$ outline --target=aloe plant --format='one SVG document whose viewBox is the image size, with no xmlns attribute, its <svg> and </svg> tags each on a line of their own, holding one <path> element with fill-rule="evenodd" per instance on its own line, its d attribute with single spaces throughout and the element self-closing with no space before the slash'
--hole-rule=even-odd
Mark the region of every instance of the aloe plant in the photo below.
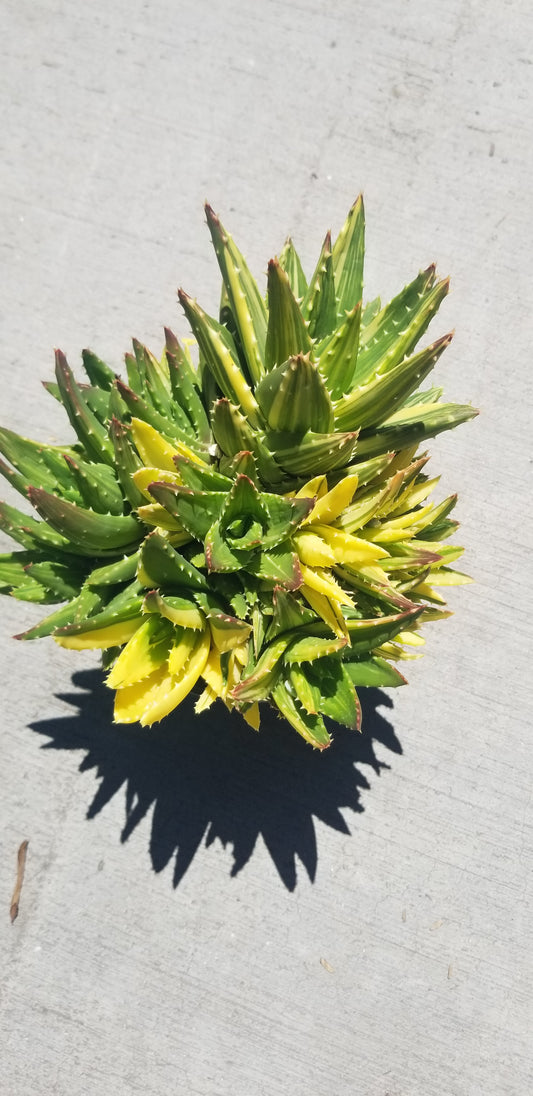
<svg viewBox="0 0 533 1096">
<path fill-rule="evenodd" d="M 181 289 L 178 296 L 195 339 L 178 340 L 169 329 L 160 359 L 136 340 L 126 358 L 127 382 L 88 349 L 82 355 L 87 382 L 77 382 L 62 352 L 56 352 L 56 381 L 45 386 L 65 407 L 77 439 L 73 445 L 54 446 L 32 441 L 3 428 L 0 432 L 1 472 L 38 512 L 35 519 L 7 504 L 0 504 L 0 526 L 21 548 L 0 557 L 0 590 L 20 600 L 60 606 L 17 639 L 51 636 L 63 647 L 101 649 L 108 686 L 116 690 L 115 721 L 150 725 L 168 714 L 194 689 L 199 713 L 219 698 L 258 729 L 260 702 L 269 701 L 309 744 L 323 750 L 331 741 L 324 717 L 353 728 L 361 727 L 359 687 L 403 685 L 396 661 L 419 656 L 422 624 L 448 616 L 440 589 L 469 580 L 452 566 L 463 550 L 445 543 L 458 524 L 450 518 L 457 496 L 435 502 L 429 499 L 439 479 L 426 476 L 427 453 L 417 453 L 422 442 L 475 416 L 472 406 L 443 403 L 441 387 L 421 387 L 450 341 L 449 334 L 415 350 L 449 288 L 430 265 L 384 307 L 379 300 L 363 303 L 364 209 L 358 197 L 333 245 L 328 232 L 309 282 L 291 240 L 269 264 L 265 299 L 239 250 L 208 205 L 207 220 L 222 277 L 220 316 L 214 319 Z"/>
</svg>

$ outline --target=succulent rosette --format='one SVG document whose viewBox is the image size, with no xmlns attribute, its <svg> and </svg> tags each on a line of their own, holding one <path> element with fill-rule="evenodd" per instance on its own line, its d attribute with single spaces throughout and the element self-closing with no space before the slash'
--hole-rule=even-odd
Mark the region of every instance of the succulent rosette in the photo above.
<svg viewBox="0 0 533 1096">
<path fill-rule="evenodd" d="M 422 442 L 475 416 L 472 406 L 443 403 L 441 387 L 421 387 L 450 341 L 450 334 L 414 351 L 448 290 L 448 280 L 438 280 L 433 266 L 422 272 L 389 303 L 363 302 L 364 210 L 359 197 L 333 245 L 328 233 L 309 283 L 291 240 L 269 264 L 265 299 L 237 247 L 209 206 L 207 218 L 222 277 L 220 316 L 214 319 L 181 290 L 179 297 L 194 337 L 179 341 L 169 330 L 161 359 L 136 341 L 126 359 L 127 383 L 88 349 L 82 355 L 88 383 L 77 382 L 62 352 L 56 352 L 56 382 L 44 385 L 65 407 L 77 440 L 70 446 L 51 446 L 0 430 L 1 472 L 37 511 L 37 519 L 8 504 L 0 504 L 0 525 L 21 547 L 0 557 L 0 591 L 22 600 L 59 606 L 18 638 L 31 639 L 51 635 L 63 647 L 101 649 L 108 685 L 116 690 L 115 721 L 149 725 L 169 714 L 193 690 L 198 713 L 220 699 L 258 729 L 261 702 L 268 700 L 311 745 L 323 750 L 332 738 L 323 717 L 353 728 L 360 728 L 359 686 L 397 686 L 405 680 L 394 663 L 418 655 L 422 624 L 448 616 L 440 589 L 469 580 L 452 567 L 463 550 L 445 543 L 458 524 L 450 518 L 457 496 L 434 502 L 430 497 L 439 480 L 426 475 L 427 454 L 417 452 Z"/>
</svg>

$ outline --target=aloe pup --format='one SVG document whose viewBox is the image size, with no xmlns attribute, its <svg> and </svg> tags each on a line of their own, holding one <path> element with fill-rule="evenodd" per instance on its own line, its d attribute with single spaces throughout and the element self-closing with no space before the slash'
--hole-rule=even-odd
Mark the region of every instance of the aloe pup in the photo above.
<svg viewBox="0 0 533 1096">
<path fill-rule="evenodd" d="M 88 382 L 77 382 L 62 352 L 56 352 L 56 381 L 45 386 L 64 405 L 78 440 L 71 446 L 49 446 L 0 430 L 1 472 L 38 512 L 35 519 L 7 504 L 0 504 L 0 525 L 21 547 L 0 557 L 0 590 L 20 600 L 60 606 L 17 638 L 30 639 L 51 635 L 63 647 L 101 649 L 108 685 L 116 690 L 115 721 L 150 725 L 167 715 L 194 689 L 199 713 L 219 698 L 258 729 L 261 703 L 268 700 L 310 745 L 323 750 L 331 741 L 323 716 L 353 728 L 360 728 L 359 686 L 396 686 L 406 681 L 394 663 L 418 655 L 424 623 L 449 616 L 440 590 L 469 580 L 452 566 L 463 550 L 445 543 L 458 525 L 450 518 L 457 496 L 430 501 L 438 479 L 426 476 L 427 453 L 417 451 L 426 440 L 475 416 L 473 407 L 441 402 L 442 388 L 423 385 L 452 337 L 446 334 L 421 350 L 416 348 L 449 288 L 430 265 L 384 307 L 379 300 L 363 303 L 364 209 L 359 197 L 334 243 L 327 233 L 313 274 L 308 282 L 291 239 L 269 264 L 265 299 L 239 250 L 208 205 L 207 220 L 222 277 L 220 316 L 214 319 L 181 289 L 178 296 L 197 343 L 197 365 L 189 347 L 168 331 L 160 359 L 135 340 L 126 360 L 127 383 L 88 349 L 82 355 Z"/>
</svg>

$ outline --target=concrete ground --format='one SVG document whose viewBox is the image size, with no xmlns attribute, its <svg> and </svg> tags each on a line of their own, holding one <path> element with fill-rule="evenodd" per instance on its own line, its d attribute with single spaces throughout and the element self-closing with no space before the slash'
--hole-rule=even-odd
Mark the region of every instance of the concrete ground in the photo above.
<svg viewBox="0 0 533 1096">
<path fill-rule="evenodd" d="M 167 1096 L 524 1096 L 531 1091 L 531 1028 L 531 667 L 531 233 L 533 18 L 528 0 L 375 1 L 151 1 L 4 0 L 2 7 L 2 231 L 1 418 L 4 425 L 44 440 L 66 438 L 65 419 L 38 381 L 52 376 L 52 347 L 60 345 L 74 364 L 87 344 L 118 368 L 132 334 L 158 349 L 165 322 L 185 332 L 174 293 L 180 283 L 211 311 L 218 305 L 218 277 L 201 206 L 208 197 L 260 276 L 290 231 L 311 268 L 328 225 L 337 230 L 360 188 L 367 207 L 367 296 L 392 294 L 433 258 L 454 283 L 434 332 L 456 328 L 456 339 L 438 369 L 449 399 L 481 406 L 481 417 L 434 442 L 431 469 L 443 473 L 442 493 L 459 490 L 465 565 L 477 584 L 452 593 L 453 620 L 427 630 L 427 656 L 409 666 L 410 688 L 366 697 L 364 737 L 339 733 L 332 750 L 318 757 L 277 722 L 258 738 L 222 715 L 193 722 L 189 708 L 150 733 L 113 727 L 95 657 L 58 650 L 51 641 L 23 645 L 10 639 L 40 612 L 10 599 L 2 602 L 2 658 L 1 1092 L 9 1096 Z M 8 919 L 17 849 L 24 838 L 30 843 L 18 920 Z"/>
</svg>

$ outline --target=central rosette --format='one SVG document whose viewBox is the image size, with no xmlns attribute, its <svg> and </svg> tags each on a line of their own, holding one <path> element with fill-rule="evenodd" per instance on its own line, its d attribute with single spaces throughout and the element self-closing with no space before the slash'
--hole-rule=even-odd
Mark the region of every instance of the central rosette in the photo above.
<svg viewBox="0 0 533 1096">
<path fill-rule="evenodd" d="M 297 559 L 289 541 L 291 534 L 309 513 L 314 499 L 286 499 L 280 496 L 260 493 L 251 478 L 244 474 L 238 474 L 221 507 L 219 515 L 211 524 L 204 541 L 206 563 L 209 571 L 232 572 L 245 569 L 258 577 L 277 581 L 294 588 L 301 583 Z"/>
<path fill-rule="evenodd" d="M 245 571 L 265 581 L 291 589 L 297 589 L 302 583 L 298 555 L 291 543 L 291 536 L 313 508 L 315 498 L 290 498 L 259 491 L 249 472 L 253 473 L 253 461 L 250 454 L 242 453 L 240 462 L 248 472 L 238 472 L 234 481 L 210 469 L 203 470 L 182 459 L 176 461 L 182 480 L 181 484 L 151 483 L 150 492 L 177 520 L 183 529 L 203 545 L 206 571 L 231 573 Z"/>
</svg>

